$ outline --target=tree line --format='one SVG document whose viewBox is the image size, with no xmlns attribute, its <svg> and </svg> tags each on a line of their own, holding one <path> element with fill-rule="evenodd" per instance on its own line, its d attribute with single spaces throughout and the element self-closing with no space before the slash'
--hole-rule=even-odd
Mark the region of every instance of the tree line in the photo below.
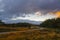
<svg viewBox="0 0 60 40">
<path fill-rule="evenodd" d="M 0 20 L 0 26 L 12 27 L 31 27 L 32 24 L 26 23 L 17 23 L 7 24 L 3 22 Z"/>
<path fill-rule="evenodd" d="M 53 19 L 49 19 L 40 24 L 41 27 L 53 28 L 60 28 L 60 18 L 55 18 Z"/>
<path fill-rule="evenodd" d="M 43 22 L 38 26 L 42 27 L 53 28 L 60 28 L 60 18 L 56 18 L 52 19 L 49 19 Z M 18 23 L 6 24 L 0 20 L 0 26 L 4 26 L 11 27 L 31 27 L 32 25 L 33 24 L 25 23 Z"/>
</svg>

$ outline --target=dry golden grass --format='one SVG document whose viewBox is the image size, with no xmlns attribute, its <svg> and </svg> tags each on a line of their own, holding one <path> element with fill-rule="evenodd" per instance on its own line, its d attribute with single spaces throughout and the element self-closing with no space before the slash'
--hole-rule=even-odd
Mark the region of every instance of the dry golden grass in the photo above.
<svg viewBox="0 0 60 40">
<path fill-rule="evenodd" d="M 58 32 L 51 30 L 38 30 L 28 31 L 24 29 L 26 31 L 24 32 L 12 32 L 5 34 L 0 34 L 0 40 L 60 40 L 60 32 Z"/>
<path fill-rule="evenodd" d="M 29 28 L 27 27 L 10 27 L 0 26 L 0 32 L 5 32 L 16 31 L 22 31 L 29 30 Z"/>
</svg>

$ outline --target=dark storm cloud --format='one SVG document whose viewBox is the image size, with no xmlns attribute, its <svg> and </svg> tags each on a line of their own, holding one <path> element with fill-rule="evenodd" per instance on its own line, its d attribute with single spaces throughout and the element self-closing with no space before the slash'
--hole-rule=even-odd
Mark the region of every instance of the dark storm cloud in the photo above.
<svg viewBox="0 0 60 40">
<path fill-rule="evenodd" d="M 18 13 L 26 13 L 39 11 L 43 9 L 44 10 L 53 10 L 58 8 L 59 10 L 60 8 L 60 0 L 4 0 L 5 4 L 5 10 L 9 13 L 15 13 L 13 14 Z"/>
<path fill-rule="evenodd" d="M 0 12 L 1 15 L 0 16 L 3 20 L 4 18 L 3 17 L 7 18 L 5 17 L 9 18 L 8 19 L 14 16 L 14 15 L 18 16 L 22 16 L 24 13 L 28 14 L 26 13 L 31 13 L 39 11 L 42 11 L 42 14 L 47 14 L 45 13 L 56 9 L 59 10 L 60 10 L 60 0 L 3 0 L 2 4 L 1 2 L 0 4 L 5 6 L 1 9 L 3 9 L 6 10 L 1 13 Z"/>
</svg>

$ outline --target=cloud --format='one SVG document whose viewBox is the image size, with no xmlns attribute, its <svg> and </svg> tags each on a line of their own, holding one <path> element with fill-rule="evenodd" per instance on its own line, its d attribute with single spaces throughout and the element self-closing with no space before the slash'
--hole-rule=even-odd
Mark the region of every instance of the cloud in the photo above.
<svg viewBox="0 0 60 40">
<path fill-rule="evenodd" d="M 27 13 L 34 12 L 42 10 L 53 10 L 58 8 L 59 10 L 60 8 L 60 4 L 59 0 L 12 0 L 14 1 L 10 0 L 6 0 L 4 1 L 5 3 L 5 10 L 10 13 L 10 12 L 15 14 L 16 13 Z"/>
<path fill-rule="evenodd" d="M 60 0 L 0 0 L 1 1 L 0 6 L 0 19 L 4 19 L 2 20 L 6 19 L 6 20 L 13 17 L 13 16 L 18 17 L 19 16 L 23 16 L 25 14 L 30 14 L 35 13 L 41 11 L 42 14 L 48 14 L 46 13 L 56 10 L 54 9 L 58 9 L 55 11 L 60 10 Z M 2 10 L 1 8 L 2 6 Z M 4 11 L 3 12 L 3 10 L 4 10 Z M 2 11 L 2 12 L 1 13 L 1 11 Z"/>
</svg>

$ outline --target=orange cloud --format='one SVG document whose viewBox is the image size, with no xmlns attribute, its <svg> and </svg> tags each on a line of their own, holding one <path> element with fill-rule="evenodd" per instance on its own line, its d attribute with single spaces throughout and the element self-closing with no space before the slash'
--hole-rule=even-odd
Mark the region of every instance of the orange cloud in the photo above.
<svg viewBox="0 0 60 40">
<path fill-rule="evenodd" d="M 56 17 L 59 18 L 60 18 L 60 11 L 56 11 L 58 12 L 55 12 Z"/>
</svg>

